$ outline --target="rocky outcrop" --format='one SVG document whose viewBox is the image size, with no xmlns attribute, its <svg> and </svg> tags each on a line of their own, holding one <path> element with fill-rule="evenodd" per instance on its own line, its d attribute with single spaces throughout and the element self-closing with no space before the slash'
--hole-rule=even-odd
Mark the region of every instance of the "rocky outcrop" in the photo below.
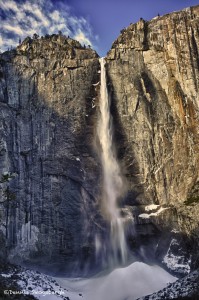
<svg viewBox="0 0 199 300">
<path fill-rule="evenodd" d="M 83 47 L 78 42 L 60 35 L 54 35 L 39 39 L 27 39 L 13 51 L 2 53 L 0 60 L 1 71 L 0 96 L 0 152 L 1 206 L 4 210 L 4 217 L 1 221 L 1 226 L 7 241 L 6 247 L 9 251 L 9 257 L 16 262 L 20 260 L 39 261 L 45 258 L 47 262 L 59 260 L 71 261 L 78 256 L 86 255 L 85 250 L 90 236 L 85 234 L 85 230 L 91 233 L 95 225 L 92 219 L 97 210 L 92 208 L 96 203 L 96 198 L 99 193 L 97 181 L 99 171 L 97 158 L 93 148 L 93 136 L 95 120 L 95 109 L 96 86 L 99 80 L 98 71 L 99 67 L 98 56 L 94 50 Z"/>
<path fill-rule="evenodd" d="M 198 286 L 199 278 L 199 271 L 197 270 L 181 279 L 180 279 L 173 283 L 168 284 L 165 288 L 153 294 L 145 296 L 145 297 L 138 298 L 137 300 L 149 300 L 156 299 L 160 300 L 163 299 L 190 300 L 197 300 L 199 296 L 199 290 Z M 131 300 L 131 298 L 127 299 Z"/>
</svg>

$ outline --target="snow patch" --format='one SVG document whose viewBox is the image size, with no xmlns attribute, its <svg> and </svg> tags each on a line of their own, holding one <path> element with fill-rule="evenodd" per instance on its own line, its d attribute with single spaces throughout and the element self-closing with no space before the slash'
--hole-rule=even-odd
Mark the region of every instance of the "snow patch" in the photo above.
<svg viewBox="0 0 199 300">
<path fill-rule="evenodd" d="M 2 173 L 4 176 L 9 175 L 9 172 L 7 171 L 5 171 Z"/>
<path fill-rule="evenodd" d="M 144 213 L 139 215 L 138 217 L 142 218 L 143 219 L 148 219 L 153 216 L 157 216 L 163 211 L 169 208 L 165 208 L 161 207 L 159 210 L 153 213 L 148 214 Z"/>
<path fill-rule="evenodd" d="M 180 231 L 176 229 L 172 229 L 172 231 L 170 232 L 175 233 L 179 233 Z"/>
<path fill-rule="evenodd" d="M 9 278 L 14 274 L 7 274 L 2 273 L 0 274 L 2 277 Z"/>
<path fill-rule="evenodd" d="M 150 216 L 157 216 L 158 215 L 163 211 L 169 208 L 165 208 L 161 207 L 158 211 L 150 214 Z"/>
<path fill-rule="evenodd" d="M 17 282 L 17 284 L 21 287 L 24 292 L 24 294 L 32 295 L 37 299 L 42 300 L 69 300 L 67 299 L 74 300 L 81 300 L 82 298 L 79 294 L 71 290 L 64 288 L 63 288 L 57 283 L 56 279 L 50 276 L 36 272 L 32 270 L 23 270 L 17 274 L 20 278 Z"/>
<path fill-rule="evenodd" d="M 139 218 L 145 219 L 149 219 L 150 217 L 150 215 L 145 213 L 142 214 L 141 215 L 140 213 Z"/>
<path fill-rule="evenodd" d="M 178 248 L 179 246 L 178 241 L 175 239 L 173 239 L 170 244 L 170 246 L 162 262 L 169 268 L 167 269 L 173 270 L 171 271 L 176 271 L 183 274 L 188 274 L 190 271 L 190 269 L 191 259 L 189 258 L 186 263 L 186 261 L 184 256 L 180 255 L 176 255 L 173 253 L 171 248 L 174 247 Z"/>
<path fill-rule="evenodd" d="M 156 209 L 161 205 L 150 204 L 152 205 L 149 205 L 145 207 L 145 211 L 157 210 Z"/>
</svg>

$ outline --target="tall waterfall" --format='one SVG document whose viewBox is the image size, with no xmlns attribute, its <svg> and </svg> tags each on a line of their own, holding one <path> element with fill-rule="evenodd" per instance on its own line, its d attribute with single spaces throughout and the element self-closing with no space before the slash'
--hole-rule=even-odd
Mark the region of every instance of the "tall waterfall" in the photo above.
<svg viewBox="0 0 199 300">
<path fill-rule="evenodd" d="M 110 264 L 121 262 L 125 262 L 127 254 L 126 242 L 125 238 L 123 222 L 120 215 L 120 211 L 118 205 L 124 190 L 124 185 L 119 165 L 116 156 L 114 149 L 113 142 L 113 133 L 112 122 L 110 112 L 110 104 L 107 87 L 105 63 L 105 58 L 100 58 L 101 72 L 100 100 L 100 116 L 98 122 L 98 126 L 97 130 L 98 136 L 100 143 L 100 153 L 103 172 L 103 180 L 102 209 L 103 215 L 110 225 L 110 235 L 108 238 L 108 244 L 106 250 L 105 250 L 108 261 Z"/>
</svg>

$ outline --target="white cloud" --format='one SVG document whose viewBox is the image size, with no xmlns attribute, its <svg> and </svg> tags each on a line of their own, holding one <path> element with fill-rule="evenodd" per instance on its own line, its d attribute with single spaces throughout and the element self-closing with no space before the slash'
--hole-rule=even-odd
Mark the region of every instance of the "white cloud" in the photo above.
<svg viewBox="0 0 199 300">
<path fill-rule="evenodd" d="M 7 24 L 3 24 L 3 26 L 2 26 L 4 30 L 15 33 L 15 34 L 19 35 L 23 35 L 23 30 L 18 26 L 14 26 Z"/>
<path fill-rule="evenodd" d="M 92 32 L 91 26 L 86 19 L 82 17 L 78 18 L 70 13 L 70 8 L 64 2 L 51 2 L 51 0 L 46 1 L 42 0 L 23 0 L 19 2 L 12 0 L 5 1 L 0 1 L 0 10 L 2 13 L 2 20 L 0 16 L 0 44 L 2 50 L 7 50 L 8 47 L 18 45 L 19 36 L 23 40 L 27 35 L 31 36 L 35 33 L 41 35 L 57 33 L 60 31 L 67 36 L 74 38 L 86 45 L 92 45 L 92 41 L 96 39 Z"/>
<path fill-rule="evenodd" d="M 61 18 L 59 12 L 57 10 L 53 11 L 50 15 L 51 19 L 56 22 L 59 22 L 60 18 Z"/>
<path fill-rule="evenodd" d="M 78 40 L 81 44 L 90 45 L 92 45 L 91 41 L 85 36 L 84 32 L 83 32 L 79 30 L 78 32 L 74 37 L 74 39 Z"/>
<path fill-rule="evenodd" d="M 26 22 L 27 24 L 31 24 L 31 28 L 34 28 L 35 30 L 39 30 L 40 22 L 37 21 L 34 17 L 30 16 L 26 16 Z"/>
<path fill-rule="evenodd" d="M 50 22 L 47 16 L 46 17 L 44 13 L 42 13 L 42 7 L 39 7 L 38 5 L 30 3 L 31 2 L 27 2 L 23 5 L 23 9 L 26 13 L 30 13 L 34 16 L 41 22 L 42 22 L 44 26 L 48 27 L 50 26 Z"/>
<path fill-rule="evenodd" d="M 6 0 L 8 1 L 2 1 L 1 6 L 0 6 L 4 11 L 8 11 L 11 10 L 16 12 L 17 10 L 18 12 L 18 7 L 16 3 L 15 2 L 11 0 Z"/>
</svg>

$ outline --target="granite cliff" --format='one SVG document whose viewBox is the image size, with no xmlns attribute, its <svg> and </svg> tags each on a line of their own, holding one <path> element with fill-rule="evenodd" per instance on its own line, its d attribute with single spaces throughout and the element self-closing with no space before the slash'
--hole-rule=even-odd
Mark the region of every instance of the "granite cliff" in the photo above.
<svg viewBox="0 0 199 300">
<path fill-rule="evenodd" d="M 137 231 L 141 230 L 143 224 L 150 227 L 149 231 L 156 235 L 159 229 L 166 228 L 167 232 L 176 231 L 169 237 L 164 237 L 162 241 L 168 255 L 173 242 L 178 249 L 177 253 L 189 252 L 190 243 L 186 244 L 186 237 L 189 236 L 192 249 L 194 239 L 194 249 L 198 247 L 199 224 L 198 220 L 199 204 L 199 126 L 198 118 L 199 100 L 198 94 L 199 82 L 198 48 L 199 44 L 198 26 L 199 22 L 199 6 L 160 17 L 159 16 L 148 22 L 142 19 L 136 24 L 132 24 L 127 28 L 122 30 L 120 35 L 113 45 L 107 56 L 107 68 L 114 120 L 116 125 L 115 139 L 118 146 L 118 154 L 123 164 L 123 169 L 129 183 L 129 193 L 124 202 L 131 207 L 138 204 L 141 209 L 135 212 Z M 144 209 L 142 208 L 150 203 L 154 203 L 158 205 L 155 210 Z M 198 261 L 197 251 L 193 251 L 192 263 Z"/>
<path fill-rule="evenodd" d="M 1 194 L 6 216 L 2 225 L 2 229 L 6 238 L 6 246 L 9 250 L 9 257 L 13 260 L 41 260 L 41 258 L 55 261 L 60 258 L 72 260 L 82 253 L 81 249 L 85 246 L 87 238 L 84 232 L 88 219 L 91 227 L 93 222 L 90 210 L 95 214 L 96 209 L 90 209 L 96 204 L 95 197 L 98 193 L 97 180 L 98 171 L 93 145 L 93 129 L 95 106 L 94 102 L 96 93 L 94 85 L 98 82 L 98 71 L 99 67 L 98 56 L 94 50 L 86 49 L 74 40 L 58 35 L 37 39 L 28 38 L 15 50 L 1 54 L 1 154 L 0 158 L 1 174 Z"/>
<path fill-rule="evenodd" d="M 77 256 L 84 261 L 94 253 L 94 231 L 103 229 L 105 225 L 101 220 L 99 209 L 101 168 L 97 151 L 96 128 L 99 94 L 99 60 L 95 51 L 81 46 L 78 42 L 60 35 L 55 35 L 34 39 L 28 38 L 14 50 L 0 54 L 0 140 L 1 222 L 1 241 L 7 246 L 2 249 L 1 256 L 9 255 L 11 261 L 30 261 L 36 264 L 42 261 L 46 266 L 52 262 L 74 262 Z M 165 263 L 168 268 L 172 269 L 172 258 L 176 260 L 176 264 L 188 266 L 185 271 L 198 267 L 198 255 L 195 250 L 199 245 L 198 235 L 199 231 L 198 217 L 199 207 L 199 155 L 198 118 L 199 100 L 198 96 L 199 80 L 199 5 L 182 11 L 155 18 L 148 22 L 143 19 L 123 30 L 107 55 L 106 62 L 109 92 L 111 97 L 111 110 L 115 131 L 114 138 L 120 163 L 128 186 L 128 192 L 123 202 L 124 213 L 133 214 L 137 236 L 129 232 L 129 245 L 139 247 L 145 243 L 153 244 L 155 248 L 155 256 Z"/>
<path fill-rule="evenodd" d="M 109 77 L 112 88 L 112 97 L 118 117 L 116 121 L 121 123 L 121 130 L 118 134 L 124 137 L 131 151 L 129 155 L 129 164 L 127 164 L 128 149 L 120 149 L 121 155 L 125 156 L 126 173 L 133 187 L 134 192 L 138 188 L 131 200 L 143 203 L 171 204 L 184 202 L 198 184 L 198 109 L 199 105 L 198 94 L 199 80 L 198 47 L 199 40 L 198 33 L 198 7 L 156 18 L 149 22 L 142 20 L 124 29 L 113 45 L 107 56 Z"/>
</svg>

